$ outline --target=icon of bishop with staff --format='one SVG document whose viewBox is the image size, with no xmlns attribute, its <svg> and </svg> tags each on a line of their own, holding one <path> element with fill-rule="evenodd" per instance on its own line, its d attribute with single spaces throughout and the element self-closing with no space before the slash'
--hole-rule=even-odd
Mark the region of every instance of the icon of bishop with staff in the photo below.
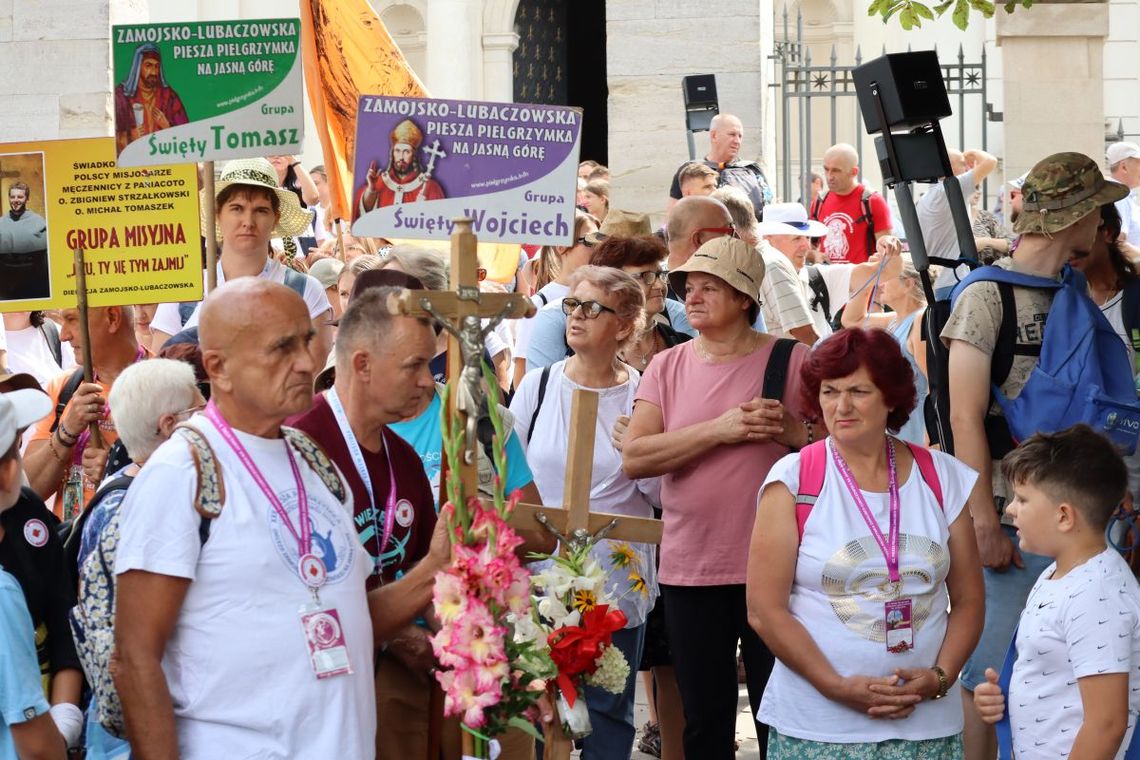
<svg viewBox="0 0 1140 760">
<path fill-rule="evenodd" d="M 437 159 L 446 157 L 437 138 L 430 146 L 421 149 L 427 157 L 427 164 L 425 169 L 419 154 L 424 141 L 423 131 L 412 119 L 405 119 L 396 125 L 390 134 L 391 147 L 388 166 L 380 172 L 376 160 L 371 161 L 366 177 L 366 181 L 359 189 L 354 200 L 354 219 L 379 207 L 428 200 L 438 200 L 446 197 L 442 185 L 432 177 Z"/>
</svg>

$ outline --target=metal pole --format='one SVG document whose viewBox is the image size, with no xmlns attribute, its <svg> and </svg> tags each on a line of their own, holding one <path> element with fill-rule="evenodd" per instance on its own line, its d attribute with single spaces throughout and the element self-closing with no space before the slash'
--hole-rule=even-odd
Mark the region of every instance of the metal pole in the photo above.
<svg viewBox="0 0 1140 760">
<path fill-rule="evenodd" d="M 811 53 L 809 49 L 805 53 L 805 120 L 804 131 L 805 137 L 803 154 L 801 158 L 800 177 L 800 187 L 801 197 L 805 204 L 810 203 L 810 170 L 812 158 L 812 111 L 811 82 Z"/>
<path fill-rule="evenodd" d="M 686 130 L 686 134 L 689 156 L 689 161 L 695 161 L 696 153 L 695 143 L 692 130 L 687 127 Z"/>
<path fill-rule="evenodd" d="M 203 163 L 203 187 L 205 196 L 206 212 L 206 293 L 212 292 L 216 287 L 217 251 L 215 184 L 215 170 L 213 161 L 208 161 Z"/>
<path fill-rule="evenodd" d="M 960 151 L 968 148 L 965 130 L 965 96 L 964 59 L 965 59 L 963 46 L 960 43 L 958 54 L 958 62 L 957 75 L 959 107 L 959 139 L 957 147 Z"/>
<path fill-rule="evenodd" d="M 944 147 L 945 143 L 938 122 L 933 122 L 933 130 L 941 150 L 945 173 L 942 183 L 946 191 L 947 198 L 954 223 L 959 247 L 959 256 L 977 262 L 978 255 L 964 197 L 961 190 L 961 186 L 949 167 L 949 161 Z"/>
<path fill-rule="evenodd" d="M 830 63 L 831 67 L 830 94 L 831 136 L 830 145 L 834 145 L 838 142 L 837 135 L 837 92 L 836 88 L 837 66 L 837 53 L 834 43 L 831 50 Z"/>
<path fill-rule="evenodd" d="M 981 57 L 981 71 L 980 78 L 981 100 L 981 140 L 982 150 L 988 152 L 988 121 L 987 106 L 988 102 L 987 97 L 987 68 L 985 43 L 983 42 Z M 983 181 L 983 201 L 988 204 L 989 200 L 989 182 L 988 175 Z"/>
</svg>

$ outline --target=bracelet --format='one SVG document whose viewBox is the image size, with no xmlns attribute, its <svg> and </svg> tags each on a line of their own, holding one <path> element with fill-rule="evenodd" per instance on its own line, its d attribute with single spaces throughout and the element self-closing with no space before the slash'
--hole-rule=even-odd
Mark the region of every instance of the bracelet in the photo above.
<svg viewBox="0 0 1140 760">
<path fill-rule="evenodd" d="M 934 700 L 938 700 L 946 696 L 950 687 L 948 679 L 944 670 L 940 666 L 937 665 L 930 667 L 937 677 L 939 682 L 939 688 L 937 694 L 931 698 Z"/>
<path fill-rule="evenodd" d="M 56 429 L 56 432 L 61 444 L 69 448 L 75 446 L 78 441 L 79 436 L 68 431 L 61 421 L 60 422 Z"/>
<path fill-rule="evenodd" d="M 66 457 L 56 450 L 54 437 L 48 439 L 48 443 L 49 449 L 56 460 L 58 462 L 66 467 L 67 465 Z"/>
</svg>

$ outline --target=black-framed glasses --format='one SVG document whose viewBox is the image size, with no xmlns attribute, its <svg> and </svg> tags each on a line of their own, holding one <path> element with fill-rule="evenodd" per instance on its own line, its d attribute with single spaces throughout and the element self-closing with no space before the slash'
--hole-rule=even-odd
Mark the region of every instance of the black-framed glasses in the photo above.
<svg viewBox="0 0 1140 760">
<path fill-rule="evenodd" d="M 617 314 L 615 310 L 596 301 L 582 301 L 578 299 L 567 297 L 562 300 L 562 310 L 565 315 L 571 316 L 580 306 L 586 319 L 596 319 L 601 313 L 606 312 Z"/>
<path fill-rule="evenodd" d="M 651 270 L 635 273 L 631 273 L 634 278 L 638 280 L 643 284 L 647 286 L 653 286 L 656 282 L 663 281 L 667 278 L 668 272 L 665 270 Z"/>
</svg>

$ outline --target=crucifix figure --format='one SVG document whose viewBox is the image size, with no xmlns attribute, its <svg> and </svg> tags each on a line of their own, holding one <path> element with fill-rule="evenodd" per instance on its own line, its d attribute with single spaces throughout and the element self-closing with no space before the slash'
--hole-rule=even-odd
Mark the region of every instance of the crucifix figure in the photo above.
<svg viewBox="0 0 1140 760">
<path fill-rule="evenodd" d="M 448 414 L 458 419 L 466 432 L 463 458 L 457 462 L 448 462 L 443 451 L 444 468 L 455 468 L 460 474 L 466 496 L 478 494 L 475 427 L 481 401 L 485 396 L 482 369 L 483 341 L 488 331 L 506 317 L 532 317 L 536 310 L 532 301 L 516 293 L 482 293 L 478 290 L 476 244 L 469 219 L 456 220 L 451 253 L 451 291 L 406 291 L 391 298 L 388 308 L 392 313 L 418 317 L 427 316 L 437 321 L 449 334 L 447 366 L 449 379 L 455 381 L 456 391 L 450 394 Z M 571 543 L 588 541 L 591 537 L 660 544 L 663 528 L 660 520 L 590 512 L 593 457 L 599 395 L 594 391 L 576 390 L 573 394 L 563 507 L 518 503 L 509 520 L 516 530 L 533 530 L 537 525 L 562 539 L 562 551 L 567 551 Z M 547 737 L 545 756 L 551 760 L 568 760 L 573 744 L 560 735 Z M 491 320 L 488 326 L 481 325 L 484 318 Z"/>
</svg>

